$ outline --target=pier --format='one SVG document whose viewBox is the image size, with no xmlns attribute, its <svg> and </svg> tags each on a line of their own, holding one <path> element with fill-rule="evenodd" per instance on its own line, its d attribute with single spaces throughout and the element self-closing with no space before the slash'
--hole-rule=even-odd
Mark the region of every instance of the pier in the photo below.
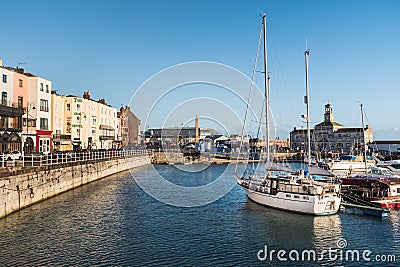
<svg viewBox="0 0 400 267">
<path fill-rule="evenodd" d="M 189 163 L 212 164 L 226 164 L 239 162 L 240 163 L 258 162 L 261 160 L 254 160 L 247 158 L 240 158 L 233 156 L 225 154 L 219 154 L 205 153 L 198 156 L 189 156 L 182 153 L 176 150 L 154 151 L 154 150 L 149 152 L 150 159 L 152 164 L 182 164 Z M 298 153 L 275 153 L 273 157 L 273 161 L 283 162 L 291 159 Z"/>
</svg>

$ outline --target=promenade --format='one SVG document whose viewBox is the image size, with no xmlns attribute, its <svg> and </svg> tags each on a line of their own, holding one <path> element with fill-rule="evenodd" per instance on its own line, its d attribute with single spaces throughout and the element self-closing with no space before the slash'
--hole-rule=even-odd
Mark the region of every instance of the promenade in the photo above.
<svg viewBox="0 0 400 267">
<path fill-rule="evenodd" d="M 150 164 L 149 157 L 146 150 L 123 150 L 119 151 L 104 151 L 104 153 L 82 152 L 64 156 L 54 155 L 45 157 L 43 156 L 29 160 L 24 159 L 4 162 L 4 167 L 0 168 L 0 218 L 8 215 L 23 208 L 78 187 L 114 174 L 142 166 Z"/>
</svg>

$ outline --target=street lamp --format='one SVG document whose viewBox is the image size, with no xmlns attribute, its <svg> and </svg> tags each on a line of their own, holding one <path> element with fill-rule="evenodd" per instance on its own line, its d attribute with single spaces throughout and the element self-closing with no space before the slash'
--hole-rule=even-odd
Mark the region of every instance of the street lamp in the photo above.
<svg viewBox="0 0 400 267">
<path fill-rule="evenodd" d="M 27 116 L 26 117 L 26 131 L 25 148 L 25 155 L 28 151 L 28 145 L 27 141 L 28 135 L 29 134 L 28 131 L 29 131 L 28 128 L 29 112 L 32 110 L 35 110 L 36 109 L 35 104 L 34 102 L 27 102 L 26 109 Z"/>
<path fill-rule="evenodd" d="M 81 132 L 82 130 L 86 130 L 86 114 L 85 112 L 81 112 L 80 117 L 80 122 L 79 126 L 80 124 L 79 131 L 79 148 L 82 149 L 84 148 L 81 145 L 82 141 L 81 140 Z M 85 119 L 85 123 L 82 127 L 82 119 Z"/>
</svg>

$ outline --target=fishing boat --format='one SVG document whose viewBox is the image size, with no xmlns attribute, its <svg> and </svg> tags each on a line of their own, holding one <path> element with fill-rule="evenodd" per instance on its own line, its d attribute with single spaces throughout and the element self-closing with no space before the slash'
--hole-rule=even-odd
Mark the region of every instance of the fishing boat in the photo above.
<svg viewBox="0 0 400 267">
<path fill-rule="evenodd" d="M 370 176 L 362 176 L 360 177 L 353 177 L 343 178 L 343 199 L 348 201 L 355 202 L 361 202 L 366 203 L 371 206 L 380 207 L 386 209 L 400 209 L 400 178 L 382 178 Z"/>
<path fill-rule="evenodd" d="M 310 134 L 310 126 L 308 102 L 308 62 L 309 50 L 305 50 L 306 76 L 306 91 L 305 102 L 307 106 L 308 150 L 308 168 L 305 170 L 295 171 L 285 166 L 280 165 L 271 161 L 269 139 L 269 78 L 267 74 L 266 39 L 266 15 L 262 15 L 262 29 L 259 35 L 263 34 L 264 46 L 264 77 L 266 132 L 266 153 L 265 174 L 258 174 L 254 172 L 249 172 L 239 178 L 236 168 L 235 173 L 238 183 L 245 191 L 249 199 L 259 204 L 270 207 L 288 211 L 316 215 L 329 215 L 337 213 L 339 209 L 341 201 L 340 190 L 341 192 L 341 185 L 332 173 L 317 167 L 311 165 Z M 244 132 L 245 122 L 242 131 L 242 137 Z"/>
</svg>

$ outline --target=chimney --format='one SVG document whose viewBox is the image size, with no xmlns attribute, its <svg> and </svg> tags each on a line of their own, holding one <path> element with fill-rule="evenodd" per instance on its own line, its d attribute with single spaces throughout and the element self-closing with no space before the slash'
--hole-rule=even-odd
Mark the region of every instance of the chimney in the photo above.
<svg viewBox="0 0 400 267">
<path fill-rule="evenodd" d="M 99 103 L 104 104 L 106 103 L 104 98 L 102 98 L 98 100 Z"/>
<path fill-rule="evenodd" d="M 89 90 L 85 92 L 84 91 L 83 98 L 86 99 L 90 99 L 90 91 Z"/>
<path fill-rule="evenodd" d="M 24 69 L 22 68 L 18 68 L 18 66 L 15 70 L 15 72 L 22 74 L 24 74 Z"/>
</svg>

